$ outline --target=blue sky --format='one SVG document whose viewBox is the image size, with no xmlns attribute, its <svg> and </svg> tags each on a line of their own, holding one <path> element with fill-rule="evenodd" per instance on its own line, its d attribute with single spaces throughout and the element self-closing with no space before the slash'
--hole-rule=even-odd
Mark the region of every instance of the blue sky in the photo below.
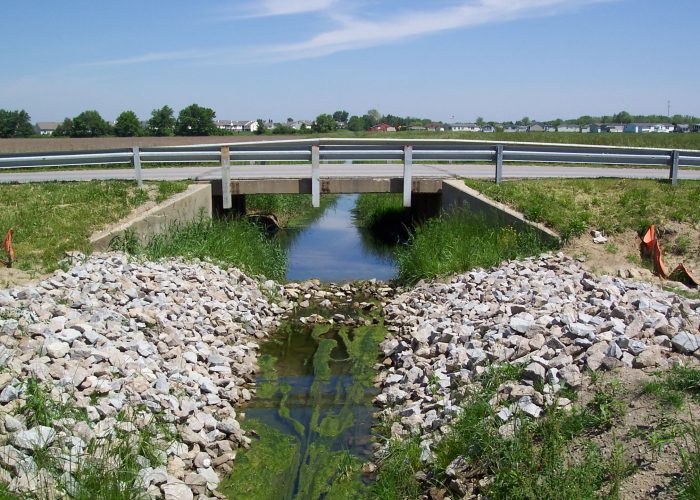
<svg viewBox="0 0 700 500">
<path fill-rule="evenodd" d="M 193 102 L 213 108 L 221 119 L 308 119 L 340 108 L 359 115 L 374 107 L 386 114 L 421 116 L 437 120 L 516 119 L 525 116 L 541 120 L 613 113 L 624 109 L 635 114 L 664 113 L 669 99 L 672 113 L 700 114 L 698 83 L 700 79 L 696 41 L 700 7 L 698 0 L 241 0 L 220 1 L 163 0 L 104 2 L 73 0 L 65 2 L 2 0 L 0 109 L 26 109 L 35 121 L 60 120 L 86 109 L 96 109 L 110 120 L 128 108 L 147 119 L 152 109 L 167 104 L 177 110 Z"/>
</svg>

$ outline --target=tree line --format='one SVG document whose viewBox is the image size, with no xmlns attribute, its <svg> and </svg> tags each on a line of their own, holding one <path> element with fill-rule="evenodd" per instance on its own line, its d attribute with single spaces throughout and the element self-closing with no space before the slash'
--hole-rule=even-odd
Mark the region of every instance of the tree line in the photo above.
<svg viewBox="0 0 700 500">
<path fill-rule="evenodd" d="M 115 135 L 121 137 L 144 136 L 194 136 L 223 135 L 229 133 L 217 127 L 214 121 L 216 115 L 213 109 L 191 104 L 180 111 L 177 118 L 173 109 L 166 105 L 152 111 L 150 117 L 145 123 L 140 121 L 135 112 L 128 110 L 120 113 L 113 126 L 94 110 L 87 110 L 72 118 L 65 118 L 52 134 L 56 137 L 98 137 Z M 374 108 L 361 115 L 351 115 L 344 110 L 321 114 L 308 126 L 293 127 L 294 119 L 288 118 L 286 123 L 278 123 L 271 127 L 261 119 L 257 120 L 256 134 L 281 134 L 328 133 L 341 129 L 358 132 L 367 130 L 383 122 L 400 130 L 416 126 L 424 127 L 434 122 L 429 118 L 402 117 L 389 114 L 384 115 Z M 633 115 L 625 111 L 612 115 L 595 116 L 585 115 L 575 119 L 557 119 L 544 122 L 549 125 L 557 126 L 563 124 L 587 125 L 593 123 L 666 122 L 679 123 L 697 123 L 700 119 L 694 116 L 677 114 L 670 118 L 662 115 Z M 23 110 L 13 111 L 0 109 L 0 138 L 29 137 L 37 133 L 27 112 Z M 487 124 L 496 126 L 509 125 L 529 125 L 535 121 L 526 116 L 514 122 L 502 122 L 486 121 L 480 116 L 474 122 L 480 126 Z"/>
</svg>

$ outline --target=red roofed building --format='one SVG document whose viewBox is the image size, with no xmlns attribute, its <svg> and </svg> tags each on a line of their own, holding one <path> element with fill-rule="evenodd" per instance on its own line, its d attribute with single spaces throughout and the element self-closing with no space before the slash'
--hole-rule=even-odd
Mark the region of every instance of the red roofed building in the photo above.
<svg viewBox="0 0 700 500">
<path fill-rule="evenodd" d="M 381 123 L 381 124 L 376 125 L 367 129 L 371 132 L 396 132 L 396 128 L 390 125 L 385 123 Z"/>
</svg>

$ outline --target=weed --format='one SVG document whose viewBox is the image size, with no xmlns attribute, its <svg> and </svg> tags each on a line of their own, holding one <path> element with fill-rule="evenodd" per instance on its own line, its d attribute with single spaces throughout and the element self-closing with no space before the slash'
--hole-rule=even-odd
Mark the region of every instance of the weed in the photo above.
<svg viewBox="0 0 700 500">
<path fill-rule="evenodd" d="M 695 499 L 700 498 L 700 425 L 694 423 L 686 425 L 684 436 L 684 442 L 685 446 L 678 446 L 678 451 L 681 457 L 682 471 L 682 476 L 678 490 L 678 499 Z"/>
<path fill-rule="evenodd" d="M 79 420 L 86 420 L 86 415 L 84 410 L 78 408 L 73 404 L 73 400 L 71 396 L 66 394 L 66 402 L 56 401 L 51 397 L 50 389 L 47 385 L 41 384 L 34 378 L 29 378 L 25 384 L 25 396 L 26 402 L 21 411 L 25 415 L 26 421 L 28 427 L 41 426 L 51 426 L 55 420 L 66 418 L 73 418 Z"/>
<path fill-rule="evenodd" d="M 681 366 L 675 366 L 669 370 L 655 373 L 657 379 L 646 384 L 643 389 L 645 393 L 650 394 L 658 398 L 661 403 L 679 409 L 683 407 L 686 395 L 689 395 L 694 398 L 700 398 L 700 369 Z"/>
<path fill-rule="evenodd" d="M 672 252 L 676 255 L 685 255 L 690 251 L 691 241 L 690 237 L 683 235 L 677 237 L 673 246 L 672 247 Z"/>
<path fill-rule="evenodd" d="M 137 234 L 133 228 L 128 228 L 121 234 L 113 237 L 108 244 L 109 250 L 118 251 L 131 254 L 138 254 L 142 252 L 142 247 Z"/>
<path fill-rule="evenodd" d="M 613 243 L 609 243 L 605 245 L 605 249 L 607 253 L 612 254 L 614 255 L 618 253 L 619 249 L 617 245 Z"/>
</svg>

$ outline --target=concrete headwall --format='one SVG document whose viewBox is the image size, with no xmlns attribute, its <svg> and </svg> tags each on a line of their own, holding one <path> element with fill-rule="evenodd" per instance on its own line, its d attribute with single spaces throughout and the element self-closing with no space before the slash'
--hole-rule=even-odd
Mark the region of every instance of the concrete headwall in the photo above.
<svg viewBox="0 0 700 500">
<path fill-rule="evenodd" d="M 114 237 L 123 235 L 126 230 L 132 229 L 138 237 L 141 243 L 146 243 L 155 235 L 169 230 L 174 223 L 183 224 L 196 220 L 201 217 L 212 218 L 212 200 L 211 185 L 207 183 L 189 185 L 187 190 L 174 196 L 152 208 L 142 213 L 135 214 L 104 230 L 94 234 L 90 239 L 91 244 L 94 250 L 99 251 L 107 250 L 110 242 Z"/>
<path fill-rule="evenodd" d="M 529 221 L 522 214 L 503 204 L 490 199 L 481 193 L 465 185 L 463 180 L 459 179 L 442 181 L 442 210 L 448 211 L 463 207 L 500 225 L 510 225 L 520 230 L 533 229 L 544 241 L 560 243 L 560 236 L 554 231 L 541 224 Z"/>
</svg>

